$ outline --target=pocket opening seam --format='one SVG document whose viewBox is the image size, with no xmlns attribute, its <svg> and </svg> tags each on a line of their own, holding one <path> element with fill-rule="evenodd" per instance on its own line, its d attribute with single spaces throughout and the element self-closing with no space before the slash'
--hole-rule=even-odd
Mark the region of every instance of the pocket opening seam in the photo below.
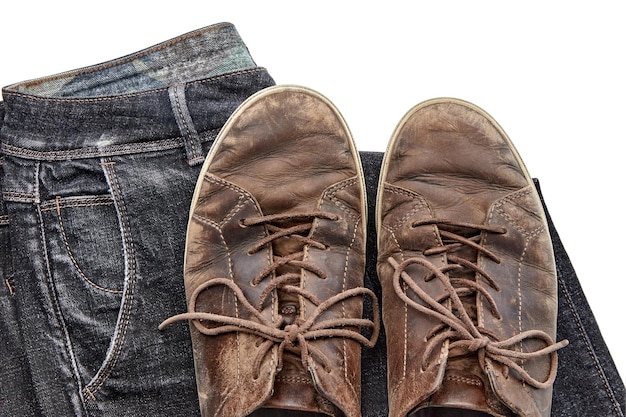
<svg viewBox="0 0 626 417">
<path fill-rule="evenodd" d="M 87 400 L 96 401 L 95 395 L 103 386 L 115 368 L 120 357 L 125 343 L 134 303 L 136 280 L 135 250 L 125 202 L 121 190 L 114 167 L 115 162 L 108 158 L 103 158 L 101 164 L 110 187 L 114 206 L 118 214 L 124 247 L 125 267 L 125 286 L 119 312 L 119 318 L 106 356 L 100 368 L 92 379 L 83 389 L 83 398 Z"/>
<path fill-rule="evenodd" d="M 87 283 L 91 286 L 97 289 L 108 293 L 115 294 L 121 294 L 123 290 L 112 289 L 106 288 L 97 284 L 90 279 L 89 278 L 80 267 L 71 249 L 67 236 L 61 214 L 61 210 L 60 197 L 57 196 L 56 201 L 55 199 L 56 205 L 57 217 L 62 239 L 68 256 L 77 272 L 80 277 Z M 70 207 L 77 207 L 79 206 L 73 205 Z"/>
</svg>

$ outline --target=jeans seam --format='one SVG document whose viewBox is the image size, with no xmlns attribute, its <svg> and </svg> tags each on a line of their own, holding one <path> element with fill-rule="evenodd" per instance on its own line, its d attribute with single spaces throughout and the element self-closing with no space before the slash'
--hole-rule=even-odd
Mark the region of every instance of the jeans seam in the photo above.
<svg viewBox="0 0 626 417">
<path fill-rule="evenodd" d="M 176 108 L 176 111 L 181 122 L 183 127 L 183 137 L 189 144 L 191 148 L 191 153 L 193 156 L 197 156 L 197 151 L 195 147 L 194 141 L 189 139 L 192 137 L 192 132 L 190 128 L 186 118 L 181 107 L 179 91 L 175 86 L 174 91 L 174 96 Z"/>
<path fill-rule="evenodd" d="M 156 152 L 184 147 L 183 138 L 181 137 L 171 138 L 152 141 L 148 141 L 135 144 L 119 144 L 104 148 L 92 147 L 55 151 L 45 151 L 33 150 L 2 143 L 0 150 L 5 154 L 32 160 L 58 161 L 59 160 L 65 161 L 70 159 L 98 158 L 116 156 L 123 156 L 132 154 Z M 214 128 L 206 131 L 201 134 L 201 142 L 208 142 L 213 141 L 221 128 Z"/>
<path fill-rule="evenodd" d="M 576 310 L 571 299 L 571 296 L 563 279 L 559 277 L 559 281 L 561 285 L 561 291 L 565 297 L 565 299 L 573 315 L 579 334 L 583 340 L 588 354 L 592 360 L 598 376 L 602 382 L 608 398 L 617 414 L 617 416 L 624 417 L 624 415 L 619 404 L 616 399 L 608 381 L 604 373 L 587 334 L 581 322 L 581 319 Z"/>
<path fill-rule="evenodd" d="M 113 205 L 114 203 L 110 197 L 106 196 L 96 196 L 92 197 L 86 197 L 68 200 L 61 197 L 54 198 L 55 200 L 46 202 L 41 204 L 41 212 L 58 211 L 58 209 L 82 207 L 92 207 L 106 205 Z"/>
<path fill-rule="evenodd" d="M 26 203 L 34 203 L 36 199 L 35 193 L 26 193 L 14 191 L 6 191 L 5 189 L 2 193 L 4 200 L 7 201 Z"/>
<path fill-rule="evenodd" d="M 79 103 L 92 103 L 118 101 L 116 100 L 138 97 L 168 90 L 165 88 L 158 88 L 150 90 L 126 94 L 97 97 L 74 98 L 62 97 L 46 97 L 33 95 L 5 90 L 3 92 L 4 97 L 18 97 L 35 101 L 52 102 Z M 234 77 L 256 72 L 265 72 L 266 68 L 261 67 L 248 68 L 250 69 L 239 70 L 207 78 L 203 80 L 198 80 L 189 84 L 208 83 L 221 80 L 225 78 Z"/>
<path fill-rule="evenodd" d="M 136 285 L 136 262 L 134 245 L 128 220 L 128 214 L 119 183 L 114 168 L 115 163 L 109 159 L 103 159 L 101 164 L 110 187 L 114 203 L 120 220 L 119 224 L 124 246 L 125 266 L 125 282 L 120 309 L 120 316 L 110 346 L 110 351 L 93 379 L 84 387 L 84 391 L 92 401 L 96 401 L 95 394 L 100 390 L 115 368 L 122 353 L 122 349 L 125 343 L 130 321 L 134 300 Z"/>
<path fill-rule="evenodd" d="M 46 242 L 46 234 L 40 204 L 36 204 L 37 216 L 37 220 L 40 231 L 39 235 L 41 247 L 44 254 L 46 285 L 50 294 L 51 304 L 50 306 L 57 322 L 63 334 L 64 342 L 63 344 L 65 352 L 69 359 L 72 372 L 72 377 L 75 386 L 80 388 L 82 384 L 70 338 L 65 321 L 64 321 L 60 306 L 58 303 L 58 297 L 55 288 L 50 265 L 50 257 Z M 86 408 L 82 396 L 81 397 L 83 412 Z M 35 171 L 37 179 L 39 172 L 39 163 Z"/>
<path fill-rule="evenodd" d="M 62 219 L 61 212 L 60 197 L 55 198 L 56 206 L 56 210 L 58 222 L 62 240 L 68 256 L 71 262 L 79 276 L 88 284 L 93 287 L 99 290 L 112 294 L 121 294 L 124 290 L 119 290 L 106 288 L 99 285 L 89 279 L 80 267 L 71 249 L 65 230 L 64 224 Z M 82 205 L 83 207 L 87 207 L 89 205 Z"/>
<path fill-rule="evenodd" d="M 182 134 L 189 165 L 194 165 L 199 162 L 203 161 L 204 157 L 202 150 L 201 139 L 195 127 L 188 108 L 186 96 L 186 87 L 184 84 L 172 85 L 168 90 L 171 105 L 178 127 Z"/>
</svg>

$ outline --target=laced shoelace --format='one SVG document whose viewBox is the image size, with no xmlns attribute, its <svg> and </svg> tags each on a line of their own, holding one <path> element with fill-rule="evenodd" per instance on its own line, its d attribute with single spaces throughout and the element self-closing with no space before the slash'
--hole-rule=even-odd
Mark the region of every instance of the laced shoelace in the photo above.
<svg viewBox="0 0 626 417">
<path fill-rule="evenodd" d="M 474 323 L 460 298 L 477 294 L 485 300 L 492 315 L 499 319 L 501 316 L 495 301 L 486 289 L 474 280 L 449 276 L 451 272 L 459 273 L 470 272 L 483 277 L 489 287 L 499 291 L 497 283 L 488 273 L 473 262 L 456 255 L 455 250 L 464 247 L 469 247 L 497 263 L 502 262 L 498 256 L 479 244 L 482 232 L 501 234 L 507 231 L 503 228 L 437 219 L 413 222 L 412 227 L 431 224 L 438 226 L 440 235 L 444 240 L 443 245 L 427 249 L 423 252 L 426 256 L 434 254 L 446 253 L 448 264 L 440 268 L 426 259 L 414 257 L 399 263 L 391 256 L 387 260 L 394 267 L 393 286 L 396 293 L 408 306 L 422 313 L 435 318 L 441 322 L 427 332 L 423 364 L 430 360 L 436 347 L 445 341 L 449 341 L 448 349 L 460 348 L 477 353 L 480 366 L 485 369 L 485 357 L 503 365 L 506 378 L 512 368 L 523 381 L 536 388 L 541 389 L 550 387 L 555 380 L 557 368 L 557 351 L 568 344 L 567 340 L 555 343 L 547 333 L 539 330 L 523 331 L 505 340 L 500 340 L 496 334 Z M 404 271 L 411 264 L 420 265 L 432 271 L 424 280 L 438 279 L 446 290 L 446 294 L 436 300 L 428 294 Z M 549 373 L 545 380 L 541 381 L 531 375 L 517 362 L 540 357 L 550 355 Z M 528 352 L 517 351 L 513 348 L 520 343 L 529 340 L 539 340 L 544 347 Z M 447 226 L 475 230 L 475 236 L 467 237 L 441 228 Z M 426 305 L 415 302 L 406 293 L 406 287 L 416 294 Z M 451 308 L 446 306 L 448 299 Z"/>
<path fill-rule="evenodd" d="M 377 297 L 371 290 L 361 287 L 349 289 L 322 301 L 297 285 L 300 281 L 300 274 L 295 272 L 276 272 L 282 267 L 288 265 L 311 272 L 322 279 L 327 279 L 327 274 L 315 265 L 303 260 L 304 250 L 281 256 L 274 255 L 273 262 L 261 271 L 251 280 L 251 285 L 257 285 L 269 277 L 276 275 L 266 287 L 255 306 L 248 300 L 239 286 L 228 278 L 213 278 L 198 286 L 190 296 L 187 313 L 176 315 L 165 320 L 159 327 L 160 330 L 177 321 L 189 320 L 200 333 L 211 336 L 237 332 L 252 334 L 264 339 L 254 360 L 253 377 L 258 378 L 263 360 L 273 346 L 278 345 L 278 357 L 277 370 L 281 371 L 284 351 L 298 354 L 305 369 L 315 368 L 315 362 L 321 363 L 326 371 L 330 371 L 332 367 L 330 360 L 321 350 L 308 341 L 323 338 L 344 338 L 353 340 L 367 347 L 374 347 L 379 333 L 379 314 Z M 270 234 L 249 249 L 249 253 L 255 253 L 280 238 L 292 238 L 305 245 L 322 249 L 327 248 L 324 244 L 314 240 L 305 235 L 310 230 L 315 219 L 338 220 L 336 215 L 323 212 L 300 213 L 263 216 L 240 220 L 240 226 L 245 227 L 264 225 Z M 298 318 L 290 324 L 283 319 L 274 321 L 265 317 L 262 313 L 266 300 L 275 291 L 302 296 L 311 302 L 315 308 L 305 320 Z M 221 286 L 230 289 L 242 308 L 248 312 L 252 319 L 247 319 L 212 313 L 195 311 L 197 300 L 201 293 L 211 288 Z M 353 298 L 370 299 L 373 311 L 373 319 L 340 317 L 320 320 L 322 314 L 336 305 Z M 299 221 L 296 225 L 284 227 L 276 225 L 285 221 Z M 362 329 L 372 333 L 369 338 L 361 334 Z M 218 326 L 210 327 L 204 324 L 212 323 Z"/>
</svg>

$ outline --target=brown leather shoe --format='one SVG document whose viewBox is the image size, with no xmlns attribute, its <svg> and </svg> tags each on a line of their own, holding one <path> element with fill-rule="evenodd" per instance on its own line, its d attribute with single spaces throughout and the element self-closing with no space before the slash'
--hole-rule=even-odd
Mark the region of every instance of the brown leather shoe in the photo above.
<svg viewBox="0 0 626 417">
<path fill-rule="evenodd" d="M 458 416 L 469 417 L 498 416 L 550 416 L 551 389 L 557 367 L 557 350 L 567 342 L 556 343 L 557 283 L 551 241 L 540 202 L 530 177 L 509 139 L 497 123 L 482 110 L 468 103 L 453 99 L 438 99 L 422 103 L 409 111 L 396 128 L 383 162 L 377 202 L 378 270 L 383 292 L 383 318 L 387 336 L 390 417 Z"/>
<path fill-rule="evenodd" d="M 185 278 L 189 312 L 169 319 L 162 326 L 181 319 L 190 320 L 198 389 L 202 415 L 208 417 L 271 416 L 360 416 L 360 344 L 372 347 L 378 334 L 377 317 L 372 320 L 362 319 L 363 300 L 368 296 L 376 306 L 375 294 L 363 287 L 366 219 L 363 175 L 358 154 L 346 125 L 336 108 L 324 97 L 308 89 L 292 86 L 278 86 L 261 91 L 242 104 L 223 128 L 204 164 L 193 200 L 187 234 Z"/>
</svg>

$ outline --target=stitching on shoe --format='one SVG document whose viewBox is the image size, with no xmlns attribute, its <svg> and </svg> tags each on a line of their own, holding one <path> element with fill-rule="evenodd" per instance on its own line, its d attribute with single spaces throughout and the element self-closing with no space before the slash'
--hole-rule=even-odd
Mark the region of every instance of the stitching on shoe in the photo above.
<svg viewBox="0 0 626 417">
<path fill-rule="evenodd" d="M 219 224 L 220 227 L 222 227 L 236 215 L 236 213 L 240 211 L 243 206 L 243 202 L 245 199 L 245 195 L 241 193 L 240 192 L 237 204 L 234 206 Z"/>
<path fill-rule="evenodd" d="M 451 381 L 463 383 L 468 385 L 481 386 L 483 385 L 482 381 L 478 378 L 460 377 L 462 376 L 453 375 L 449 375 L 443 378 L 446 380 L 450 380 Z"/>
<path fill-rule="evenodd" d="M 250 193 L 243 189 L 231 183 L 213 175 L 209 173 L 206 173 L 204 179 L 207 181 L 212 183 L 221 185 L 237 193 L 242 194 L 252 201 L 255 201 L 254 197 Z"/>
<path fill-rule="evenodd" d="M 359 215 L 355 215 L 350 207 L 347 206 L 335 196 L 336 193 L 357 183 L 357 178 L 351 178 L 346 180 L 342 181 L 326 190 L 321 198 L 327 198 L 329 199 L 350 217 L 353 221 L 358 222 L 361 216 Z"/>
<path fill-rule="evenodd" d="M 392 392 L 395 393 L 401 387 L 401 382 L 406 379 L 407 367 L 408 338 L 408 307 L 406 303 L 403 303 L 404 307 L 404 330 L 403 359 L 403 370 L 402 377 L 396 384 Z M 395 244 L 399 251 L 400 258 L 403 262 L 405 260 L 404 253 L 397 239 L 393 230 L 387 225 L 383 224 L 382 227 L 386 229 L 391 235 Z"/>
<path fill-rule="evenodd" d="M 229 279 L 234 279 L 233 268 L 232 255 L 223 233 L 222 226 L 225 222 L 218 223 L 206 217 L 195 214 L 193 214 L 192 218 L 199 222 L 215 229 L 219 234 L 220 239 L 223 245 L 226 249 Z M 237 332 L 235 336 L 237 347 L 237 379 L 235 385 L 239 387 L 241 378 L 240 338 L 240 334 Z M 237 300 L 234 301 L 235 311 L 235 316 L 240 318 L 239 308 L 239 304 Z M 240 203 L 235 207 L 241 207 Z"/>
<path fill-rule="evenodd" d="M 310 378 L 301 377 L 295 376 L 276 376 L 275 379 L 276 382 L 294 383 L 298 384 L 313 385 L 313 384 Z"/>
<path fill-rule="evenodd" d="M 518 313 L 518 323 L 519 333 L 522 333 L 523 329 L 522 320 L 522 309 L 523 311 L 522 302 L 522 268 L 527 251 L 531 238 L 527 238 L 524 243 L 524 247 L 519 259 L 518 266 L 517 281 Z M 520 362 L 520 366 L 525 370 L 524 366 L 524 362 L 523 358 Z M 519 342 L 520 350 L 521 351 L 523 347 L 523 342 Z M 526 382 L 522 380 L 522 386 L 526 389 Z"/>
<path fill-rule="evenodd" d="M 359 224 L 361 220 L 359 215 L 359 218 L 354 225 L 354 230 L 352 238 L 350 243 L 346 251 L 343 279 L 342 287 L 342 291 L 347 291 L 346 284 L 348 271 L 349 261 L 349 255 L 356 240 L 357 233 L 360 228 Z M 347 341 L 344 337 L 343 342 L 343 349 L 344 377 L 346 381 L 347 381 L 355 396 L 358 396 L 358 394 L 349 377 L 348 378 L 347 361 Z M 346 316 L 345 311 L 345 304 L 346 303 L 342 302 L 342 315 L 345 319 Z"/>
<path fill-rule="evenodd" d="M 258 214 L 262 214 L 259 209 L 253 196 L 243 189 L 231 183 L 213 175 L 206 173 L 203 180 L 222 186 L 238 194 L 239 198 L 237 203 L 219 223 L 205 217 L 197 215 L 193 215 L 197 220 L 215 228 L 219 232 L 222 243 L 226 249 L 228 260 L 229 278 L 234 280 L 232 256 L 230 249 L 225 239 L 222 228 L 229 221 L 239 212 L 244 205 L 244 201 L 247 200 L 251 203 Z M 237 350 L 237 379 L 236 386 L 241 386 L 241 359 L 240 336 L 238 332 L 236 336 Z M 274 364 L 276 360 L 276 351 L 270 355 L 270 369 L 274 369 Z M 240 317 L 239 304 L 235 299 L 235 313 L 236 317 Z M 269 249 L 265 249 L 267 263 L 271 262 L 271 254 Z M 276 300 L 274 295 L 272 295 L 272 304 L 276 306 Z M 275 320 L 274 314 L 272 314 L 272 321 Z"/>
<path fill-rule="evenodd" d="M 531 192 L 529 188 L 513 195 L 504 199 L 498 204 L 495 211 L 508 221 L 521 233 L 524 238 L 524 247 L 518 260 L 517 277 L 517 289 L 518 329 L 519 333 L 523 332 L 522 317 L 522 268 L 524 264 L 524 260 L 531 240 L 535 238 L 546 227 L 540 226 L 530 233 L 525 233 L 516 221 L 511 218 L 501 207 L 504 201 L 508 201 L 512 202 L 517 199 L 527 195 Z M 480 296 L 479 305 L 479 310 L 484 312 L 484 301 Z M 484 327 L 484 314 L 479 314 L 479 324 Z M 491 211 L 488 216 L 487 223 L 490 224 L 493 218 L 494 211 Z M 488 234 L 484 234 L 482 244 L 486 245 L 489 239 Z M 479 266 L 484 267 L 486 260 L 484 257 L 479 260 Z M 527 390 L 528 388 L 525 381 L 522 381 L 522 387 Z M 521 360 L 520 366 L 524 369 L 524 360 Z M 518 343 L 521 351 L 523 341 Z"/>
<path fill-rule="evenodd" d="M 528 231 L 507 213 L 504 209 L 504 204 L 508 202 L 510 203 L 514 203 L 518 200 L 530 194 L 533 191 L 529 188 L 525 188 L 513 194 L 507 196 L 502 199 L 494 205 L 494 210 L 496 211 L 511 224 L 521 234 L 527 238 L 531 239 L 545 230 L 545 226 L 543 223 L 532 230 Z"/>
<path fill-rule="evenodd" d="M 390 227 L 393 227 L 394 230 L 404 225 L 408 219 L 417 213 L 420 209 L 429 208 L 425 200 L 418 194 L 411 191 L 407 190 L 387 184 L 384 191 L 400 195 L 411 198 L 417 200 L 414 204 L 412 210 L 408 212 L 400 219 L 394 222 Z"/>
<path fill-rule="evenodd" d="M 221 233 L 220 224 L 206 217 L 195 214 L 194 215 L 193 213 L 192 218 L 204 224 L 212 227 L 216 229 Z"/>
</svg>

